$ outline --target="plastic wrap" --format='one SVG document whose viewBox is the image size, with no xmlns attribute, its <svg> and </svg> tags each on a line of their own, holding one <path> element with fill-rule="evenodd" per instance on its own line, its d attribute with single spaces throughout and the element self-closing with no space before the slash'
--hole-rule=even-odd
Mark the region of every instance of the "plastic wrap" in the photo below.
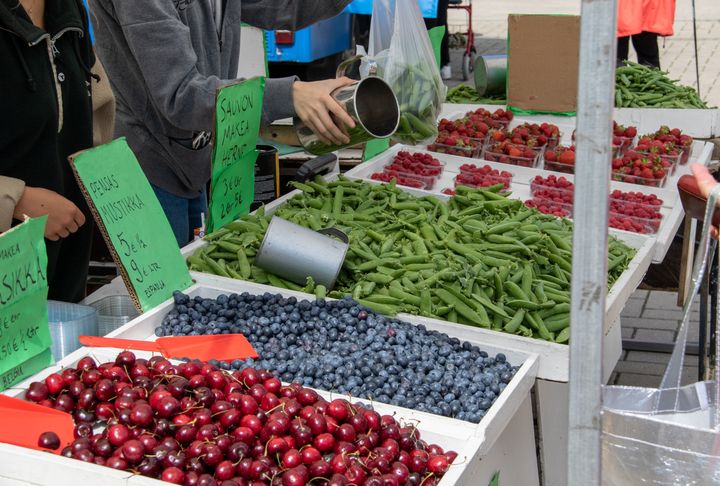
<svg viewBox="0 0 720 486">
<path fill-rule="evenodd" d="M 442 81 L 433 50 L 417 0 L 375 0 L 373 7 L 373 13 L 370 32 L 369 57 L 365 59 L 361 72 L 366 75 L 374 70 L 368 66 L 376 68 L 376 74 L 391 86 L 400 104 L 401 116 L 400 127 L 393 138 L 405 144 L 413 145 L 429 143 L 437 136 L 436 121 L 441 109 L 447 90 Z"/>
<path fill-rule="evenodd" d="M 602 471 L 604 485 L 701 485 L 720 484 L 720 436 L 718 371 L 717 362 L 715 380 L 680 386 L 692 303 L 699 290 L 707 268 L 708 256 L 716 252 L 716 242 L 709 239 L 709 226 L 705 224 L 692 275 L 693 288 L 684 305 L 683 319 L 674 350 L 659 389 L 632 387 L 610 386 L 603 388 L 602 438 L 603 442 Z M 709 220 L 720 193 L 720 185 L 709 196 L 705 217 Z"/>
</svg>

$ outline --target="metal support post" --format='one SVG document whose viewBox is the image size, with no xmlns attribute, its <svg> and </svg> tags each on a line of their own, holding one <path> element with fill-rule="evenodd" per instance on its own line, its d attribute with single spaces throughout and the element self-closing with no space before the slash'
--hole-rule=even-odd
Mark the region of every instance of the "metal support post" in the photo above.
<svg viewBox="0 0 720 486">
<path fill-rule="evenodd" d="M 608 195 L 609 191 L 616 52 L 616 0 L 583 0 L 581 15 L 579 76 L 578 87 L 576 167 L 575 176 L 575 216 L 574 220 L 569 390 L 569 435 L 568 485 L 596 486 L 601 484 L 601 421 L 602 348 L 607 290 Z"/>
</svg>

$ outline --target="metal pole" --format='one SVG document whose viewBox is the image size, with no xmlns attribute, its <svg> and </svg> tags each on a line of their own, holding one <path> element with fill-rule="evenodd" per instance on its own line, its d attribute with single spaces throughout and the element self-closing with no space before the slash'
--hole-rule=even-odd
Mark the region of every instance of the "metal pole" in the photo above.
<svg viewBox="0 0 720 486">
<path fill-rule="evenodd" d="M 568 485 L 592 486 L 601 484 L 601 415 L 602 355 L 607 287 L 608 195 L 609 191 L 616 52 L 616 0 L 582 0 L 577 119 L 577 134 L 573 252 L 569 391 L 569 432 Z"/>
<path fill-rule="evenodd" d="M 692 18 L 693 28 L 694 50 L 695 59 L 696 77 L 696 83 L 698 95 L 700 95 L 700 85 L 699 62 L 698 51 L 697 32 L 696 9 L 695 4 L 695 0 L 692 0 Z"/>
</svg>

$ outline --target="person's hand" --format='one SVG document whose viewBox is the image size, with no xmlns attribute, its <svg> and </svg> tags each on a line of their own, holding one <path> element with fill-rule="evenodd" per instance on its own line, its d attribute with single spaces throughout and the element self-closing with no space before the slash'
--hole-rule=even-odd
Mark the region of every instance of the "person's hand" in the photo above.
<svg viewBox="0 0 720 486">
<path fill-rule="evenodd" d="M 85 222 L 85 216 L 77 206 L 69 200 L 53 191 L 42 188 L 26 186 L 22 196 L 17 204 L 13 215 L 14 219 L 22 220 L 25 216 L 36 217 L 48 215 L 45 233 L 46 238 L 53 241 L 68 237 L 71 233 L 75 233 Z"/>
<path fill-rule="evenodd" d="M 336 89 L 356 82 L 346 77 L 313 82 L 296 81 L 293 85 L 293 101 L 296 113 L 301 120 L 325 143 L 340 145 L 350 142 L 350 140 L 345 127 L 355 128 L 355 122 L 344 109 L 330 94 Z"/>
<path fill-rule="evenodd" d="M 695 163 L 691 165 L 692 173 L 704 198 L 708 198 L 713 187 L 719 184 L 708 170 L 706 166 Z M 718 229 L 712 226 L 711 231 L 712 236 L 717 239 L 718 237 Z M 720 206 L 720 198 L 718 201 L 718 206 Z"/>
</svg>

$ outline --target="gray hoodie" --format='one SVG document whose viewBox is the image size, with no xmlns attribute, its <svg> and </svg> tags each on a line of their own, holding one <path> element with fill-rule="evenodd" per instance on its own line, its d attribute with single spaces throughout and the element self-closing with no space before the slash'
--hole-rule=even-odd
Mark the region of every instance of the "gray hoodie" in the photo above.
<svg viewBox="0 0 720 486">
<path fill-rule="evenodd" d="M 201 192 L 210 178 L 211 146 L 193 149 L 193 141 L 199 133 L 212 131 L 216 90 L 234 79 L 238 69 L 241 21 L 268 30 L 296 30 L 340 13 L 351 0 L 224 0 L 224 15 L 221 28 L 217 28 L 214 18 L 215 0 L 89 0 L 96 38 L 96 49 L 107 71 L 117 102 L 116 136 L 126 137 L 150 182 L 167 191 L 182 197 L 193 198 Z M 263 121 L 267 123 L 294 115 L 292 99 L 292 84 L 295 78 L 267 79 L 263 108 Z"/>
</svg>

